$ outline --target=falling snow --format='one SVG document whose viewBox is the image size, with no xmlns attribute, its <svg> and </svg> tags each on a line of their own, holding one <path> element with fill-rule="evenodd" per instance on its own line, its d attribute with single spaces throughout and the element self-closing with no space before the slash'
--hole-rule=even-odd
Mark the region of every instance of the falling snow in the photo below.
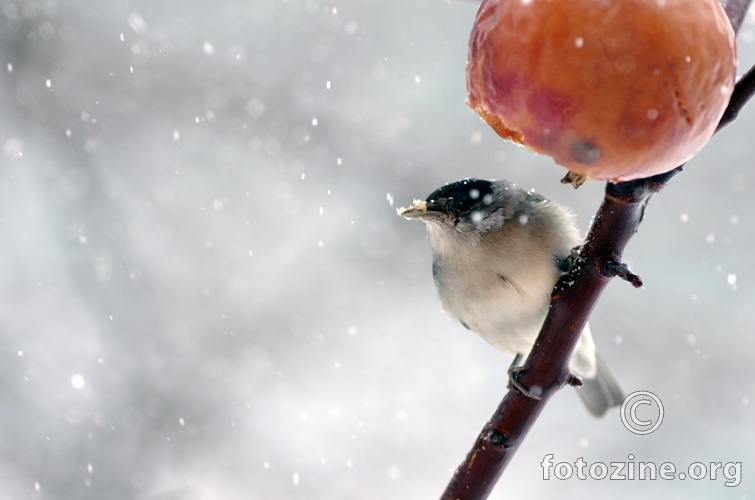
<svg viewBox="0 0 755 500">
<path fill-rule="evenodd" d="M 0 498 L 250 498 L 399 498 L 428 497 L 441 490 L 504 393 L 507 359 L 439 311 L 425 226 L 396 216 L 393 208 L 424 198 L 444 183 L 467 177 L 506 178 L 571 207 L 584 233 L 601 198 L 603 184 L 593 181 L 575 192 L 559 186 L 560 166 L 502 140 L 465 105 L 464 72 L 474 2 L 326 2 L 322 0 L 265 0 L 180 3 L 6 1 L 0 16 L 5 97 L 0 176 L 0 287 L 6 460 Z M 663 425 L 666 448 L 676 453 L 703 420 L 707 426 L 694 439 L 702 461 L 742 455 L 742 444 L 755 440 L 748 386 L 721 392 L 721 379 L 707 373 L 712 357 L 727 359 L 726 380 L 748 380 L 753 359 L 750 255 L 755 247 L 755 220 L 749 215 L 755 187 L 747 162 L 755 156 L 744 119 L 716 137 L 667 188 L 654 196 L 624 258 L 647 282 L 641 293 L 612 282 L 590 318 L 595 342 L 626 392 L 639 379 L 651 381 L 678 425 Z M 610 440 L 598 439 L 598 426 L 622 428 L 616 411 L 598 423 L 583 411 L 573 389 L 565 388 L 542 412 L 539 437 L 533 433 L 514 460 L 537 469 L 545 449 L 628 449 L 640 442 L 630 432 L 614 432 Z M 555 498 L 565 485 L 508 473 L 503 478 L 511 497 Z M 589 53 L 599 41 L 587 31 L 558 40 L 575 57 Z M 671 482 L 661 491 L 639 491 L 631 480 L 624 496 L 655 499 L 681 495 L 688 482 Z M 753 59 L 753 25 L 745 22 L 738 49 L 743 63 Z M 649 103 L 637 111 L 659 123 L 668 106 Z M 601 497 L 606 482 L 585 482 L 583 498 Z M 555 418 L 570 422 L 575 432 L 549 432 Z M 534 218 L 515 212 L 511 228 L 533 225 Z M 675 64 L 696 68 L 697 61 L 681 53 Z M 738 440 L 720 440 L 723 428 Z"/>
<path fill-rule="evenodd" d="M 85 383 L 83 377 L 80 375 L 75 375 L 71 377 L 71 383 L 74 388 L 79 389 L 83 388 Z"/>
</svg>

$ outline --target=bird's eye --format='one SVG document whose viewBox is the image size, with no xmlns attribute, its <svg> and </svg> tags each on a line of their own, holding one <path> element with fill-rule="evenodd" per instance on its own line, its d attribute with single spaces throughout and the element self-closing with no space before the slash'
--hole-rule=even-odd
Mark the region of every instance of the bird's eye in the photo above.
<svg viewBox="0 0 755 500">
<path fill-rule="evenodd" d="M 452 198 L 449 201 L 453 204 L 454 210 L 458 213 L 466 213 L 471 209 L 474 204 L 474 200 L 466 197 L 456 199 Z"/>
</svg>

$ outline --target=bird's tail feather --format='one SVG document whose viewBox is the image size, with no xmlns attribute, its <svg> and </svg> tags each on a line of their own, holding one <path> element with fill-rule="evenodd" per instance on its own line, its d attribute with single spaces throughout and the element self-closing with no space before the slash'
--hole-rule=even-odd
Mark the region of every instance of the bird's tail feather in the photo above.
<svg viewBox="0 0 755 500">
<path fill-rule="evenodd" d="M 596 351 L 597 371 L 595 377 L 588 379 L 583 379 L 583 384 L 577 391 L 580 398 L 585 406 L 591 414 L 597 417 L 602 417 L 608 409 L 620 406 L 625 398 L 623 392 L 598 353 Z"/>
</svg>

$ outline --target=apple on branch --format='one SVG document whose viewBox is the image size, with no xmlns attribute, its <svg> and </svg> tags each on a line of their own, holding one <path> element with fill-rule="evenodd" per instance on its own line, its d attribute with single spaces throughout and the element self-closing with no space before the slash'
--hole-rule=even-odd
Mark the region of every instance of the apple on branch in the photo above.
<svg viewBox="0 0 755 500">
<path fill-rule="evenodd" d="M 626 181 L 666 172 L 687 161 L 705 145 L 712 135 L 734 88 L 736 65 L 735 37 L 729 21 L 717 0 L 483 0 L 470 36 L 467 70 L 468 105 L 502 137 L 549 156 L 571 172 L 565 179 L 576 186 L 588 178 Z"/>
</svg>

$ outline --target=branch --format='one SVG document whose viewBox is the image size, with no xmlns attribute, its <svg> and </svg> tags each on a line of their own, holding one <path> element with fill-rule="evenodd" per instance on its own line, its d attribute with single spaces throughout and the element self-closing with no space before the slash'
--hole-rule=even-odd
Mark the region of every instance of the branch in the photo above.
<svg viewBox="0 0 755 500">
<path fill-rule="evenodd" d="M 728 105 L 717 127 L 716 132 L 718 132 L 736 119 L 740 111 L 753 95 L 755 91 L 755 65 L 740 78 L 736 84 Z"/>
<path fill-rule="evenodd" d="M 552 395 L 561 388 L 571 382 L 568 362 L 584 327 L 601 293 L 613 276 L 620 275 L 636 285 L 641 284 L 638 276 L 632 274 L 620 263 L 623 251 L 643 220 L 645 208 L 653 195 L 661 190 L 671 178 L 682 170 L 683 165 L 669 172 L 648 178 L 617 184 L 607 183 L 603 202 L 596 215 L 585 242 L 571 271 L 558 282 L 553 292 L 549 313 L 521 372 L 520 381 L 524 387 L 540 389 L 541 400 L 532 399 L 510 389 L 494 414 L 478 436 L 464 462 L 459 466 L 443 494 L 440 500 L 481 500 L 487 498 L 503 471 Z M 717 131 L 733 121 L 755 91 L 755 65 L 737 82 L 731 99 L 718 126 Z M 752 0 L 730 0 L 725 9 L 736 34 Z"/>
</svg>

